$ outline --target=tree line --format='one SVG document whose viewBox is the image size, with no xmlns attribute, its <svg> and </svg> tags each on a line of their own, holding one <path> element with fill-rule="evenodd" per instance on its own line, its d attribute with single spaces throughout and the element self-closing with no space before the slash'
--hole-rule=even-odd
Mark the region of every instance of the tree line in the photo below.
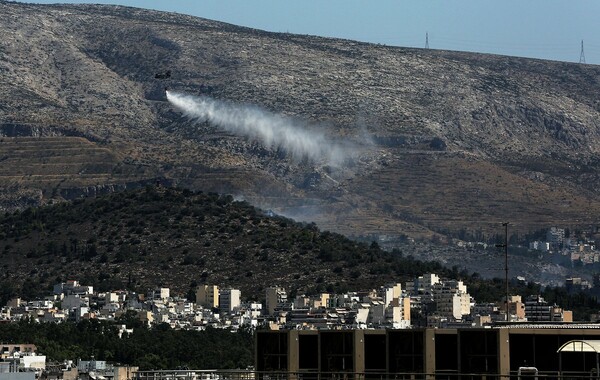
<svg viewBox="0 0 600 380">
<path fill-rule="evenodd" d="M 131 315 L 125 315 L 117 324 L 98 320 L 84 320 L 77 323 L 39 323 L 27 320 L 8 324 L 0 324 L 0 342 L 29 343 L 36 345 L 39 353 L 46 355 L 48 361 L 85 360 L 92 358 L 126 365 L 139 366 L 141 370 L 184 368 L 201 369 L 233 369 L 244 368 L 253 365 L 253 333 L 249 330 L 241 329 L 233 334 L 230 330 L 207 328 L 203 331 L 172 330 L 167 324 L 160 324 L 152 328 L 145 327 Z M 130 326 L 134 325 L 133 334 L 124 333 L 119 339 L 118 330 L 118 323 L 126 323 Z"/>
</svg>

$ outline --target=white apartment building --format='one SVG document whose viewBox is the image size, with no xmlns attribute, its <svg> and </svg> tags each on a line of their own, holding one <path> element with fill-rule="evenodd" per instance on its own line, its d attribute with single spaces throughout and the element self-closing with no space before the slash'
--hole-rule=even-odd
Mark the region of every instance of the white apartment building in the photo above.
<svg viewBox="0 0 600 380">
<path fill-rule="evenodd" d="M 38 355 L 35 353 L 28 353 L 26 354 L 20 354 L 20 367 L 24 368 L 41 369 L 46 369 L 46 355 Z"/>
<path fill-rule="evenodd" d="M 412 294 L 423 293 L 429 292 L 433 286 L 439 283 L 440 279 L 438 275 L 434 274 L 425 274 L 416 278 L 412 281 L 408 281 L 406 284 L 406 290 Z"/>
<path fill-rule="evenodd" d="M 394 286 L 384 286 L 379 289 L 379 297 L 383 302 L 386 306 L 390 305 L 394 299 L 394 295 L 395 291 Z"/>
<path fill-rule="evenodd" d="M 65 295 L 73 294 L 86 295 L 90 295 L 94 293 L 92 286 L 86 286 L 80 285 L 78 281 L 74 280 L 70 280 L 65 283 L 61 283 L 54 285 L 53 289 L 53 293 L 56 295 L 64 294 Z"/>
<path fill-rule="evenodd" d="M 160 288 L 153 290 L 149 295 L 151 300 L 155 300 L 157 301 L 159 300 L 165 302 L 170 298 L 170 289 L 168 288 Z"/>
<path fill-rule="evenodd" d="M 441 316 L 458 320 L 462 319 L 462 316 L 470 314 L 470 296 L 467 292 L 466 284 L 465 286 L 462 281 L 451 280 L 438 283 L 433 286 L 433 299 L 436 305 L 436 311 Z"/>
</svg>

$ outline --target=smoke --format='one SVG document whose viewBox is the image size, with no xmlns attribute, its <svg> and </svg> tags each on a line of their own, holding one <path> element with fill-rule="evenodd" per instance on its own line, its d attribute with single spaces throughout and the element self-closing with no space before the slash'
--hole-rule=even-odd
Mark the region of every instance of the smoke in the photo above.
<svg viewBox="0 0 600 380">
<path fill-rule="evenodd" d="M 231 133 L 259 141 L 265 146 L 278 149 L 283 149 L 288 155 L 297 160 L 307 159 L 318 162 L 325 162 L 331 165 L 341 165 L 346 158 L 349 148 L 331 140 L 321 132 L 308 129 L 306 124 L 296 120 L 280 116 L 254 106 L 236 104 L 217 100 L 204 96 L 200 97 L 167 91 L 167 98 L 171 104 L 195 121 L 209 123 Z"/>
</svg>

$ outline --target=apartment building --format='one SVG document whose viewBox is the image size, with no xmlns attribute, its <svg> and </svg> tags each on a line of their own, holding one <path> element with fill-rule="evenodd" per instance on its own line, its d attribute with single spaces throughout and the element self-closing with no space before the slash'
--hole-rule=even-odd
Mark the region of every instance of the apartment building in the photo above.
<svg viewBox="0 0 600 380">
<path fill-rule="evenodd" d="M 267 288 L 265 293 L 266 299 L 265 304 L 266 312 L 270 315 L 274 314 L 277 309 L 281 309 L 287 302 L 287 294 L 285 289 L 281 287 L 271 287 Z"/>
<path fill-rule="evenodd" d="M 240 307 L 241 301 L 240 303 L 241 294 L 240 290 L 236 289 L 229 288 L 223 290 L 219 292 L 219 308 L 222 313 L 231 313 Z"/>
<path fill-rule="evenodd" d="M 197 287 L 196 296 L 196 303 L 201 305 L 207 308 L 219 308 L 219 290 L 218 286 L 214 285 L 201 285 Z"/>
</svg>

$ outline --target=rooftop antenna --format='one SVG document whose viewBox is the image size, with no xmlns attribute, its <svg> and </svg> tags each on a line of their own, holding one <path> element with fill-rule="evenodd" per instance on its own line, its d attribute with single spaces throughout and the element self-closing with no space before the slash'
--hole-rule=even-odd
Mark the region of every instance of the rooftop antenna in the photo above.
<svg viewBox="0 0 600 380">
<path fill-rule="evenodd" d="M 501 225 L 505 227 L 505 239 L 504 244 L 496 244 L 496 247 L 500 248 L 504 248 L 505 254 L 505 289 L 506 297 L 505 301 L 506 305 L 506 322 L 509 322 L 509 294 L 508 271 L 508 228 L 509 222 L 505 222 Z"/>
<path fill-rule="evenodd" d="M 583 40 L 581 42 L 581 49 L 579 62 L 581 65 L 581 63 L 585 64 L 586 63 L 584 51 L 584 47 Z"/>
<path fill-rule="evenodd" d="M 426 38 L 425 45 L 425 49 L 429 49 L 428 33 L 427 31 L 426 34 Z M 583 50 L 583 47 L 582 48 Z"/>
</svg>

